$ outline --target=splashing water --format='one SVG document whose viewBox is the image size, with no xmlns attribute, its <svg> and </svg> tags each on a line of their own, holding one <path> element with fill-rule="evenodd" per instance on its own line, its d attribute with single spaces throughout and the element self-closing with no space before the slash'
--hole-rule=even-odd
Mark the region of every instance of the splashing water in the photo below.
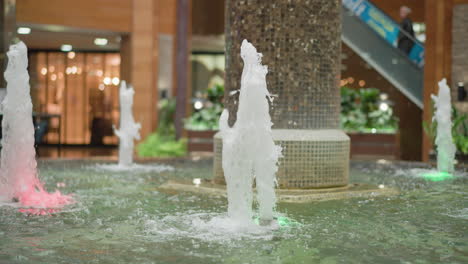
<svg viewBox="0 0 468 264">
<path fill-rule="evenodd" d="M 432 95 L 431 96 L 434 102 L 436 109 L 434 114 L 433 121 L 437 121 L 437 134 L 435 142 L 437 146 L 437 167 L 440 172 L 452 173 L 454 170 L 454 163 L 456 147 L 453 142 L 452 135 L 452 126 L 451 113 L 452 109 L 451 105 L 450 90 L 446 83 L 446 79 L 443 79 L 438 83 L 439 87 L 439 91 L 438 96 Z"/>
<path fill-rule="evenodd" d="M 231 219 L 246 223 L 252 223 L 252 208 L 253 194 L 252 187 L 254 176 L 256 180 L 257 196 L 259 207 L 260 223 L 267 223 L 272 221 L 274 217 L 274 210 L 276 199 L 274 187 L 275 183 L 275 175 L 278 168 L 277 163 L 278 159 L 281 155 L 281 147 L 274 144 L 271 128 L 272 124 L 269 112 L 268 100 L 273 101 L 267 88 L 266 81 L 267 67 L 261 64 L 262 54 L 257 52 L 255 47 L 245 39 L 241 47 L 241 56 L 244 62 L 244 66 L 242 74 L 237 121 L 231 129 L 227 122 L 229 114 L 225 108 L 220 119 L 220 129 L 223 142 L 222 163 L 227 185 L 228 197 L 228 214 Z"/>
<path fill-rule="evenodd" d="M 119 166 L 124 167 L 130 167 L 133 163 L 133 159 L 134 139 L 139 140 L 140 136 L 139 130 L 141 129 L 141 124 L 135 122 L 133 117 L 132 110 L 134 91 L 132 86 L 127 87 L 126 82 L 122 80 L 120 87 L 120 129 L 114 129 L 115 134 L 118 136 L 120 141 L 119 146 Z"/>
<path fill-rule="evenodd" d="M 35 158 L 34 139 L 34 128 L 32 120 L 32 104 L 30 95 L 29 76 L 27 70 L 28 61 L 27 58 L 27 48 L 25 44 L 21 42 L 15 45 L 12 45 L 7 53 L 8 59 L 8 65 L 4 75 L 7 82 L 7 94 L 3 102 L 3 109 L 2 132 L 3 133 L 0 166 L 0 200 L 11 201 L 17 201 L 23 206 L 39 208 L 57 208 L 73 202 L 71 196 L 63 195 L 58 191 L 49 194 L 45 189 L 43 183 L 39 180 L 37 170 L 37 163 Z"/>
</svg>

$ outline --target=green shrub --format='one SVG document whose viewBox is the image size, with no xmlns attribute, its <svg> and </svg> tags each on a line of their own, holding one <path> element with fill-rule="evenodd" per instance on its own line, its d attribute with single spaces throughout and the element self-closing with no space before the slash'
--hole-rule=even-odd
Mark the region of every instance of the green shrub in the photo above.
<svg viewBox="0 0 468 264">
<path fill-rule="evenodd" d="M 156 132 L 149 135 L 143 142 L 138 145 L 138 155 L 141 157 L 178 157 L 186 155 L 187 150 L 187 146 L 186 139 L 182 139 L 177 141 L 175 140 L 175 136 L 164 136 L 157 132 Z"/>
<path fill-rule="evenodd" d="M 341 87 L 341 114 L 340 119 L 342 128 L 347 131 L 358 132 L 374 132 L 394 133 L 398 128 L 398 119 L 393 114 L 393 110 L 389 104 L 389 102 L 386 102 L 389 108 L 385 110 L 380 110 L 379 105 L 380 91 L 375 88 L 352 89 L 347 87 Z"/>
<path fill-rule="evenodd" d="M 468 154 L 468 117 L 466 114 L 462 114 L 454 107 L 452 107 L 452 133 L 453 141 L 455 145 L 458 152 L 464 154 Z M 431 140 L 433 145 L 435 144 L 435 139 L 437 135 L 437 124 L 436 119 L 429 124 L 423 120 L 423 125 L 424 131 Z M 432 109 L 434 109 L 433 106 L 432 104 Z"/>
<path fill-rule="evenodd" d="M 187 140 L 185 139 L 176 140 L 175 138 L 174 117 L 176 104 L 174 99 L 165 99 L 160 101 L 159 109 L 159 123 L 157 131 L 149 135 L 144 141 L 137 145 L 137 152 L 140 157 L 177 157 L 186 155 L 187 151 Z"/>
<path fill-rule="evenodd" d="M 185 122 L 185 128 L 191 130 L 219 130 L 219 118 L 224 108 L 222 101 L 224 94 L 224 86 L 220 85 L 215 85 L 214 87 L 209 88 L 206 92 L 202 94 L 202 98 L 206 100 L 202 109 L 198 110 L 194 109 L 193 113 Z"/>
</svg>

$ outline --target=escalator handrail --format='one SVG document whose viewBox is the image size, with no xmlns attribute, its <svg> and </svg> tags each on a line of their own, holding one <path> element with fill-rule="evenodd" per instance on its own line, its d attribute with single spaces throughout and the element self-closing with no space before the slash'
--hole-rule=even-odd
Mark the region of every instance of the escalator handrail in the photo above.
<svg viewBox="0 0 468 264">
<path fill-rule="evenodd" d="M 358 3 L 364 2 L 368 2 L 369 3 L 383 14 L 386 18 L 394 23 L 397 27 L 401 33 L 402 33 L 411 40 L 412 40 L 412 42 L 423 47 L 424 47 L 424 44 L 411 35 L 400 27 L 400 23 L 399 23 L 391 17 L 385 12 L 371 1 L 369 0 L 362 0 Z M 357 14 L 353 11 L 355 10 L 351 10 L 345 5 L 343 5 L 343 6 L 355 15 Z"/>
<path fill-rule="evenodd" d="M 351 16 L 356 17 L 358 22 L 368 28 L 369 28 L 369 30 L 379 37 L 380 40 L 381 38 L 381 42 L 383 45 L 387 45 L 389 48 L 393 49 L 400 54 L 403 59 L 408 62 L 408 64 L 415 68 L 419 70 L 421 70 L 421 67 L 416 63 L 409 58 L 407 54 L 398 49 L 390 43 L 387 41 L 374 31 L 368 27 L 368 25 L 358 17 L 357 17 L 355 13 L 350 10 L 345 6 L 343 4 L 343 8 L 345 8 Z"/>
</svg>

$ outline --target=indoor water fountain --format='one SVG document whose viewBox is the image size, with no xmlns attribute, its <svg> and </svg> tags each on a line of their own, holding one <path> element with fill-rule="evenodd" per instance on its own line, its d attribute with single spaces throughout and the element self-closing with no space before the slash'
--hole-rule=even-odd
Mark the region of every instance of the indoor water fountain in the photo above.
<svg viewBox="0 0 468 264">
<path fill-rule="evenodd" d="M 456 147 L 453 141 L 452 132 L 452 106 L 449 86 L 448 86 L 445 78 L 438 83 L 439 90 L 437 95 L 432 94 L 431 97 L 434 104 L 434 112 L 432 121 L 436 124 L 435 138 L 434 142 L 436 147 L 436 151 L 437 169 L 415 169 L 409 170 L 411 174 L 433 181 L 441 181 L 453 178 L 455 173 L 455 159 Z"/>
<path fill-rule="evenodd" d="M 262 54 L 258 53 L 254 46 L 246 40 L 242 41 L 241 53 L 244 63 L 239 99 L 239 105 L 236 124 L 230 129 L 228 122 L 229 113 L 225 108 L 220 119 L 220 129 L 223 141 L 223 168 L 226 178 L 228 202 L 228 216 L 246 222 L 252 221 L 252 211 L 253 193 L 252 188 L 254 177 L 256 185 L 259 207 L 259 217 L 261 222 L 266 223 L 273 221 L 274 209 L 276 202 L 275 188 L 277 165 L 278 159 L 281 155 L 281 147 L 275 144 L 272 137 L 268 98 L 270 103 L 273 99 L 267 89 L 266 82 L 267 67 L 261 64 Z"/>
<path fill-rule="evenodd" d="M 40 180 L 38 175 L 34 144 L 34 127 L 32 119 L 32 105 L 30 93 L 29 76 L 27 69 L 28 65 L 27 48 L 23 42 L 19 42 L 18 44 L 12 45 L 7 53 L 8 59 L 8 64 L 4 75 L 7 82 L 7 94 L 2 103 L 3 114 L 2 127 L 2 144 L 0 164 L 0 197 L 2 201 L 10 202 L 15 201 L 22 207 L 45 208 L 59 208 L 64 206 L 73 202 L 71 196 L 62 194 L 58 190 L 53 193 L 49 193 L 45 190 L 44 185 Z"/>
<path fill-rule="evenodd" d="M 254 102 L 263 114 L 266 103 L 271 103 L 272 139 L 283 148 L 278 162 L 275 216 L 293 219 L 301 225 L 281 225 L 277 228 L 267 228 L 262 225 L 241 225 L 244 229 L 234 226 L 226 213 L 229 209 L 222 171 L 223 139 L 219 135 L 216 139 L 216 155 L 213 160 L 170 159 L 159 162 L 176 169 L 161 171 L 129 170 L 121 171 L 84 169 L 102 163 L 95 160 L 38 160 L 38 167 L 49 189 L 56 182 L 67 182 L 62 191 L 76 194 L 80 202 L 73 211 L 63 211 L 44 216 L 20 214 L 14 207 L 0 206 L 0 263 L 291 263 L 466 263 L 468 249 L 466 225 L 468 214 L 466 203 L 468 180 L 466 169 L 458 168 L 452 178 L 437 183 L 407 173 L 412 168 L 428 169 L 430 164 L 384 161 L 348 161 L 349 140 L 337 129 L 338 95 L 336 84 L 339 76 L 340 40 L 340 0 L 265 1 L 261 0 L 238 1 L 226 0 L 227 80 L 226 98 L 229 115 L 225 114 L 222 120 L 229 119 L 229 128 L 224 126 L 224 132 L 237 130 L 236 117 L 241 125 L 242 93 L 233 93 L 241 87 L 243 64 L 240 55 L 242 40 L 248 38 L 263 56 L 262 63 L 269 66 L 266 84 L 274 99 L 272 104 L 266 97 Z M 189 182 L 190 184 L 179 184 L 179 189 L 162 189 L 168 181 Z M 267 125 L 261 130 L 264 134 L 271 126 L 264 117 L 262 124 Z M 215 193 L 219 196 L 193 194 L 193 189 L 205 193 Z M 399 190 L 379 196 L 379 190 Z M 215 183 L 205 183 L 216 178 Z"/>
<path fill-rule="evenodd" d="M 299 29 L 291 31 L 281 20 L 273 20 L 269 23 L 257 21 L 251 13 L 251 7 L 243 2 L 227 1 L 227 13 L 226 40 L 225 111 L 221 123 L 221 131 L 214 136 L 213 178 L 195 185 L 190 182 L 171 181 L 161 186 L 162 190 L 187 191 L 225 196 L 240 203 L 242 199 L 231 197 L 230 182 L 232 178 L 226 168 L 231 164 L 244 162 L 249 164 L 259 156 L 269 157 L 271 164 L 262 168 L 271 170 L 268 174 L 276 173 L 276 193 L 270 193 L 271 198 L 281 201 L 294 202 L 298 203 L 323 200 L 346 199 L 352 197 L 392 196 L 398 193 L 397 189 L 378 184 L 373 185 L 353 182 L 349 181 L 350 138 L 340 129 L 340 97 L 337 85 L 340 73 L 340 59 L 341 29 L 338 21 L 323 18 L 315 22 L 327 28 L 327 32 Z M 270 106 L 268 119 L 263 117 L 268 107 L 263 105 L 263 100 L 242 96 L 247 73 L 253 69 L 252 62 L 246 61 L 244 52 L 247 47 L 243 39 L 248 39 L 263 56 L 259 56 L 268 67 L 269 74 L 264 77 L 269 91 L 265 92 Z M 283 148 L 280 156 L 272 146 L 265 145 L 266 152 L 261 151 L 254 142 L 256 134 L 252 133 L 248 125 L 237 124 L 237 119 L 246 115 L 261 128 L 268 124 L 268 133 L 276 146 Z M 243 145 L 249 146 L 257 151 L 241 152 L 241 156 L 232 161 L 231 146 L 225 149 L 224 144 L 232 144 L 228 130 L 243 130 L 246 136 L 240 136 L 236 144 L 241 150 Z M 330 10 L 329 15 L 339 17 L 340 9 L 334 5 L 339 2 L 332 1 L 324 5 Z M 295 24 L 308 24 L 310 17 L 303 12 L 300 16 L 293 19 Z M 275 28 L 275 34 L 271 33 L 260 34 L 258 28 Z M 262 186 L 256 181 L 258 197 L 262 196 Z M 271 7 L 265 3 L 260 5 L 259 10 L 267 10 Z M 263 91 L 263 83 L 257 82 L 258 90 Z M 251 171 L 250 165 L 242 165 L 243 170 Z M 245 193 L 249 184 L 248 179 L 242 188 Z M 247 193 L 246 204 L 250 204 L 250 193 Z M 323 37 L 327 41 L 315 41 L 318 36 Z M 258 106 L 259 115 L 252 114 Z M 262 16 L 270 17 L 270 14 L 262 13 Z M 264 209 L 259 202 L 260 212 Z"/>
<path fill-rule="evenodd" d="M 447 85 L 446 79 L 443 79 L 438 83 L 439 87 L 439 91 L 437 96 L 433 95 L 431 96 L 434 102 L 434 105 L 436 109 L 434 113 L 433 121 L 437 122 L 437 133 L 435 141 L 437 148 L 437 168 L 439 172 L 448 173 L 454 173 L 454 165 L 456 148 L 452 136 L 452 106 L 451 102 L 450 89 Z"/>
<path fill-rule="evenodd" d="M 113 127 L 115 135 L 119 138 L 119 142 L 118 163 L 107 163 L 89 167 L 90 169 L 101 170 L 108 170 L 116 172 L 141 170 L 146 171 L 161 172 L 167 170 L 173 170 L 173 167 L 159 164 L 140 164 L 134 163 L 133 157 L 134 155 L 134 140 L 140 140 L 140 134 L 141 124 L 136 122 L 135 122 L 132 110 L 135 91 L 132 85 L 127 85 L 126 81 L 122 80 L 120 84 L 119 92 L 120 108 L 120 119 L 119 130 L 114 125 Z"/>
<path fill-rule="evenodd" d="M 123 167 L 127 167 L 133 165 L 134 144 L 134 140 L 140 140 L 140 135 L 139 131 L 141 128 L 141 124 L 135 122 L 133 117 L 132 110 L 133 102 L 134 90 L 132 86 L 127 87 L 126 81 L 121 81 L 120 86 L 119 92 L 120 104 L 120 129 L 113 128 L 115 133 L 119 139 L 119 166 Z"/>
</svg>

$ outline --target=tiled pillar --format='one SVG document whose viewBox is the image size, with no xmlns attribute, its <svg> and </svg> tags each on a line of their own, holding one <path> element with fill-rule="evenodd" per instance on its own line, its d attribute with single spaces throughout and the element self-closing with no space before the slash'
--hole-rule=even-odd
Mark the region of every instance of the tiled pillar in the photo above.
<svg viewBox="0 0 468 264">
<path fill-rule="evenodd" d="M 271 93 L 277 95 L 271 113 L 274 128 L 315 129 L 329 128 L 334 129 L 339 128 L 339 111 L 340 101 L 338 85 L 340 76 L 341 28 L 341 0 L 297 0 L 293 1 L 275 0 L 271 1 L 257 0 L 227 0 L 226 5 L 226 52 L 227 56 L 226 67 L 226 96 L 232 90 L 239 89 L 243 65 L 240 55 L 240 46 L 243 39 L 250 41 L 263 55 L 262 62 L 268 66 L 267 85 Z M 237 97 L 227 97 L 227 103 L 230 110 L 230 116 L 235 117 Z"/>
<path fill-rule="evenodd" d="M 243 65 L 240 55 L 240 48 L 243 38 L 249 41 L 263 54 L 262 63 L 268 66 L 267 85 L 270 93 L 277 95 L 270 112 L 275 129 L 273 133 L 275 141 L 282 145 L 284 149 L 277 176 L 281 188 L 306 188 L 340 186 L 348 184 L 349 150 L 349 138 L 339 129 L 340 99 L 339 89 L 341 40 L 341 0 L 297 0 L 293 1 L 277 0 L 266 1 L 262 0 L 226 0 L 226 82 L 225 101 L 230 113 L 230 124 L 235 123 L 238 96 L 229 96 L 230 92 L 239 89 Z M 221 142 L 219 136 L 215 140 L 215 177 L 218 181 L 222 179 L 222 172 L 220 168 Z"/>
</svg>

